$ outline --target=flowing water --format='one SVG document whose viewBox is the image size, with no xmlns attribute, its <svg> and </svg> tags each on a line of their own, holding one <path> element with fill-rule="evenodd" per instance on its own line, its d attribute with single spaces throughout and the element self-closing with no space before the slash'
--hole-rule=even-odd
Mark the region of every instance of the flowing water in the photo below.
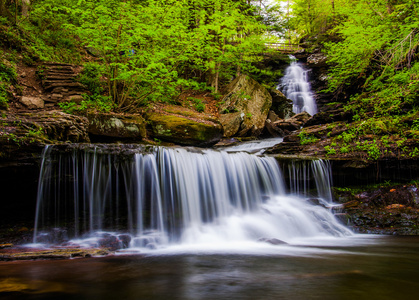
<svg viewBox="0 0 419 300">
<path fill-rule="evenodd" d="M 296 61 L 295 57 L 291 56 L 291 63 L 289 67 L 285 70 L 285 76 L 282 77 L 280 84 L 278 87 L 284 94 L 288 99 L 292 100 L 293 104 L 293 113 L 299 113 L 305 111 L 312 115 L 317 114 L 317 108 L 313 93 L 312 93 L 308 77 L 308 71 L 299 63 Z"/>
<path fill-rule="evenodd" d="M 331 212 L 325 207 L 332 206 L 330 191 L 330 176 L 327 162 L 318 160 L 291 167 L 294 173 L 289 176 L 291 189 L 288 189 L 281 170 L 273 157 L 254 155 L 229 148 L 222 151 L 156 147 L 147 149 L 131 147 L 126 154 L 118 154 L 127 150 L 116 146 L 84 146 L 64 154 L 51 147 L 45 148 L 40 176 L 34 243 L 57 243 L 68 240 L 79 245 L 96 246 L 106 236 L 114 236 L 115 241 L 129 239 L 129 249 L 156 250 L 169 247 L 214 249 L 259 247 L 260 241 L 296 243 L 307 238 L 352 236 L 351 231 L 337 221 Z M 245 150 L 260 149 L 259 144 Z M 313 205 L 313 198 L 323 205 Z"/>
<path fill-rule="evenodd" d="M 0 262 L 0 299 L 187 299 L 369 299 L 416 299 L 419 285 L 419 237 L 398 238 L 356 235 L 336 220 L 328 208 L 332 206 L 330 190 L 330 166 L 325 161 L 295 162 L 288 165 L 287 181 L 274 158 L 226 149 L 222 151 L 175 148 L 124 146 L 79 145 L 71 150 L 48 146 L 44 151 L 40 175 L 36 221 L 35 242 L 46 244 L 65 242 L 67 246 L 99 246 L 104 237 L 113 237 L 113 241 L 129 241 L 114 256 L 56 261 Z M 253 152 L 252 147 L 246 147 L 246 151 Z"/>
</svg>

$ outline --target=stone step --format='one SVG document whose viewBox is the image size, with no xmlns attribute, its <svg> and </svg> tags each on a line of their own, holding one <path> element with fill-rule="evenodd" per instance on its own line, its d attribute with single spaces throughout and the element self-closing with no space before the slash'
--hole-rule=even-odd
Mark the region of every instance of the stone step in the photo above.
<svg viewBox="0 0 419 300">
<path fill-rule="evenodd" d="M 54 88 L 61 87 L 76 90 L 87 90 L 87 88 L 82 84 L 77 82 L 73 82 L 64 81 L 60 82 L 51 82 L 45 83 L 44 88 L 47 91 L 53 90 Z"/>
<path fill-rule="evenodd" d="M 60 70 L 56 69 L 58 70 L 48 70 L 43 73 L 47 76 L 48 75 L 62 75 L 69 74 L 76 75 L 77 73 L 72 70 Z"/>
<path fill-rule="evenodd" d="M 61 80 L 73 80 L 78 76 L 74 74 L 64 74 L 62 75 L 48 75 L 44 77 L 44 80 L 48 81 Z"/>
<path fill-rule="evenodd" d="M 70 79 L 66 79 L 68 80 L 43 80 L 42 83 L 45 87 L 56 83 L 66 84 L 69 83 L 75 83 L 75 81 Z"/>
<path fill-rule="evenodd" d="M 52 62 L 44 62 L 41 64 L 49 66 L 68 66 L 72 67 L 75 65 L 66 63 Z"/>
<path fill-rule="evenodd" d="M 47 76 L 51 76 L 55 75 L 59 76 L 64 75 L 76 75 L 74 76 L 79 75 L 76 72 L 72 71 L 71 72 L 66 70 L 51 70 L 53 71 L 48 71 L 44 72 L 44 75 Z"/>
<path fill-rule="evenodd" d="M 70 90 L 63 87 L 57 87 L 55 88 L 50 92 L 53 93 L 64 93 L 69 91 Z"/>
<path fill-rule="evenodd" d="M 86 91 L 80 91 L 82 90 L 78 91 L 72 90 L 64 93 L 60 93 L 64 96 L 80 95 L 86 94 L 88 92 Z"/>
<path fill-rule="evenodd" d="M 47 72 L 57 72 L 64 73 L 62 72 L 74 73 L 74 69 L 72 67 L 62 66 L 64 67 L 58 66 L 60 67 L 46 67 L 48 68 L 44 71 Z"/>
</svg>

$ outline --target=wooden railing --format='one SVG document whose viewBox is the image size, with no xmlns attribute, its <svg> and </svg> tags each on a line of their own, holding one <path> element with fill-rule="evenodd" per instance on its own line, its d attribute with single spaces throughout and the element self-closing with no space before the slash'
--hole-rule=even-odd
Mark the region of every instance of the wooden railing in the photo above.
<svg viewBox="0 0 419 300">
<path fill-rule="evenodd" d="M 280 43 L 279 43 L 266 43 L 268 44 L 264 44 L 269 48 L 284 52 L 296 52 L 302 50 L 302 46 L 301 48 L 299 44 Z"/>
</svg>

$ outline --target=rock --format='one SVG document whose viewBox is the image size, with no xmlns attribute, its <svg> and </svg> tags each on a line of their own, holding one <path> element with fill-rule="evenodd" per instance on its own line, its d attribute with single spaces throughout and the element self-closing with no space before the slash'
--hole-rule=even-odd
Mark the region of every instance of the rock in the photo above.
<svg viewBox="0 0 419 300">
<path fill-rule="evenodd" d="M 310 119 L 305 122 L 304 127 L 307 127 L 317 125 L 326 124 L 341 121 L 350 122 L 352 119 L 352 113 L 344 111 L 342 108 L 338 108 L 340 109 L 331 110 L 320 112 L 316 114 Z"/>
<path fill-rule="evenodd" d="M 321 53 L 313 53 L 315 54 L 311 54 L 307 59 L 307 63 L 312 67 L 311 65 L 315 65 L 316 67 L 325 66 L 327 65 L 327 57 L 325 54 Z"/>
<path fill-rule="evenodd" d="M 223 133 L 221 125 L 213 122 L 187 118 L 182 116 L 166 114 L 158 112 L 152 112 L 147 114 L 147 120 L 151 128 L 151 137 L 182 145 L 193 146 L 208 146 L 216 144 L 222 137 Z"/>
<path fill-rule="evenodd" d="M 44 108 L 45 104 L 44 105 L 44 100 L 38 97 L 29 97 L 23 96 L 20 100 L 20 102 L 28 108 L 31 109 L 40 109 Z"/>
<path fill-rule="evenodd" d="M 260 242 L 264 242 L 274 245 L 286 245 L 289 244 L 281 240 L 274 238 L 269 239 L 267 238 L 261 238 L 257 240 Z"/>
<path fill-rule="evenodd" d="M 127 115 L 117 114 L 99 113 L 97 114 L 88 114 L 89 125 L 88 130 L 89 134 L 94 135 L 96 139 L 100 139 L 100 137 L 115 138 L 119 139 L 132 140 L 139 141 L 146 137 L 146 123 L 144 119 L 139 115 Z"/>
<path fill-rule="evenodd" d="M 299 130 L 310 117 L 310 115 L 306 112 L 302 112 L 290 118 L 285 120 L 281 119 L 276 120 L 278 121 L 271 122 L 267 121 L 265 125 L 269 133 L 273 136 L 285 136 L 289 134 L 293 131 Z"/>
<path fill-rule="evenodd" d="M 73 248 L 59 249 L 35 250 L 28 252 L 23 251 L 27 248 L 21 248 L 19 249 L 15 249 L 16 251 L 11 252 L 0 255 L 0 261 L 6 261 L 29 260 L 34 260 L 57 259 L 67 259 L 81 257 L 104 256 L 113 253 L 105 249 L 71 249 Z"/>
<path fill-rule="evenodd" d="M 268 115 L 267 120 L 270 120 L 272 122 L 279 121 L 280 119 L 278 115 L 272 110 L 270 111 L 269 111 Z"/>
<path fill-rule="evenodd" d="M 244 136 L 248 135 L 257 136 L 261 133 L 265 125 L 265 121 L 272 104 L 272 97 L 266 89 L 250 77 L 245 75 L 240 75 L 226 88 L 227 92 L 221 103 L 219 110 L 221 114 L 227 114 L 234 113 L 234 115 L 230 117 L 224 116 L 220 117 L 220 121 L 223 127 L 225 137 L 230 137 L 235 135 Z M 240 126 L 237 130 L 237 123 L 240 122 Z"/>
<path fill-rule="evenodd" d="M 223 126 L 224 132 L 224 136 L 227 137 L 231 137 L 233 136 L 239 131 L 242 121 L 241 113 L 237 112 L 235 113 L 221 114 L 219 118 L 220 122 Z"/>
<path fill-rule="evenodd" d="M 122 248 L 124 249 L 129 248 L 129 243 L 130 245 L 131 239 L 132 239 L 130 235 L 126 234 L 122 234 L 118 236 L 119 241 L 120 240 Z"/>
<path fill-rule="evenodd" d="M 146 246 L 146 248 L 152 250 L 156 250 L 158 248 L 156 244 L 154 243 L 148 243 Z"/>
<path fill-rule="evenodd" d="M 287 132 L 276 126 L 274 126 L 273 122 L 269 119 L 268 118 L 265 122 L 265 128 L 268 132 L 270 136 L 277 137 L 282 137 L 286 135 L 287 133 Z"/>
<path fill-rule="evenodd" d="M 37 114 L 29 116 L 31 119 L 35 118 L 35 122 L 43 128 L 48 137 L 52 140 L 62 141 L 79 142 L 90 142 L 87 132 L 88 124 L 88 120 L 84 117 L 77 116 L 64 113 L 60 111 L 46 111 Z"/>
<path fill-rule="evenodd" d="M 309 198 L 311 199 L 307 199 L 307 202 L 311 204 L 316 206 L 320 206 L 324 208 L 328 208 L 324 203 L 324 202 L 317 198 Z"/>
<path fill-rule="evenodd" d="M 292 100 L 288 99 L 283 93 L 276 89 L 270 89 L 269 92 L 272 97 L 272 105 L 271 109 L 274 113 L 278 115 L 279 118 L 284 119 L 290 118 L 294 113 L 293 114 L 292 108 L 293 110 Z M 275 120 L 270 119 L 274 122 Z"/>
<path fill-rule="evenodd" d="M 295 123 L 301 125 L 299 126 L 303 126 L 311 117 L 312 116 L 308 113 L 306 112 L 302 112 L 298 114 L 297 114 L 292 117 L 288 119 L 287 120 L 287 121 Z"/>
<path fill-rule="evenodd" d="M 122 243 L 116 236 L 108 234 L 105 234 L 98 242 L 99 247 L 107 248 L 108 249 L 112 251 L 118 250 L 118 249 L 122 248 Z"/>
<path fill-rule="evenodd" d="M 100 51 L 92 47 L 85 47 L 86 51 L 91 55 L 95 57 L 100 57 L 101 55 Z"/>
<path fill-rule="evenodd" d="M 79 104 L 84 100 L 83 96 L 79 95 L 72 95 L 68 97 L 68 101 L 71 102 L 75 102 L 73 103 Z"/>
<path fill-rule="evenodd" d="M 64 242 L 64 241 L 68 240 L 67 230 L 58 228 L 55 228 L 50 231 L 45 233 L 41 233 L 36 237 L 36 241 L 39 243 L 50 244 L 56 244 Z"/>
</svg>

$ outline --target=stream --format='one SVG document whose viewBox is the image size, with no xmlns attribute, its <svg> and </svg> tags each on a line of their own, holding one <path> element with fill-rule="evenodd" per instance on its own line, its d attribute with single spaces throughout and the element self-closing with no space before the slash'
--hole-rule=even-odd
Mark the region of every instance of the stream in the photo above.
<svg viewBox="0 0 419 300">
<path fill-rule="evenodd" d="M 254 250 L 247 253 L 245 249 L 237 253 L 212 253 L 206 250 L 199 253 L 160 253 L 140 255 L 127 254 L 98 258 L 49 261 L 6 262 L 0 264 L 0 299 L 6 299 L 152 299 L 336 299 L 417 299 L 417 289 L 419 285 L 419 237 L 392 237 L 359 236 L 342 240 L 341 245 L 305 246 L 272 246 L 258 252 Z M 17 287 L 23 288 L 21 292 L 6 292 Z"/>
</svg>

